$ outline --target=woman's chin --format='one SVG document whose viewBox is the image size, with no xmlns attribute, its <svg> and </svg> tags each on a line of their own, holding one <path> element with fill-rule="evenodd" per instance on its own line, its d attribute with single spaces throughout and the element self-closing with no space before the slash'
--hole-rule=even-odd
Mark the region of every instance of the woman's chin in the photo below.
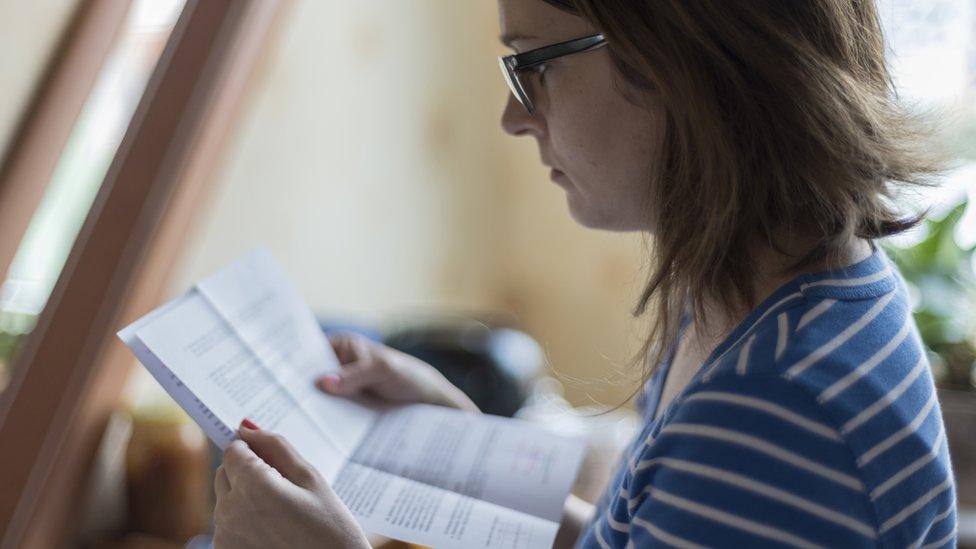
<svg viewBox="0 0 976 549">
<path fill-rule="evenodd" d="M 605 230 L 615 230 L 608 225 L 607 220 L 604 216 L 598 215 L 592 210 L 579 203 L 571 192 L 567 192 L 567 202 L 570 215 L 577 224 L 590 229 Z"/>
<path fill-rule="evenodd" d="M 646 223 L 638 222 L 632 219 L 628 220 L 628 216 L 622 214 L 618 215 L 613 215 L 601 210 L 586 207 L 571 192 L 567 192 L 567 202 L 570 215 L 577 224 L 589 229 L 617 232 L 651 232 Z"/>
</svg>

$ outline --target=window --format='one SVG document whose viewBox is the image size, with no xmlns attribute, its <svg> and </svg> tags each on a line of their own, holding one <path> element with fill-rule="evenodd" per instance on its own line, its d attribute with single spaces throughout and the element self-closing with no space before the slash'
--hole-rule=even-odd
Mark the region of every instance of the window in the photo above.
<svg viewBox="0 0 976 549">
<path fill-rule="evenodd" d="M 135 0 L 129 11 L 125 24 L 79 116 L 41 201 L 19 246 L 0 289 L 0 392 L 6 386 L 11 361 L 20 341 L 32 329 L 60 274 L 80 228 L 86 217 L 145 88 L 149 77 L 186 0 Z"/>
</svg>

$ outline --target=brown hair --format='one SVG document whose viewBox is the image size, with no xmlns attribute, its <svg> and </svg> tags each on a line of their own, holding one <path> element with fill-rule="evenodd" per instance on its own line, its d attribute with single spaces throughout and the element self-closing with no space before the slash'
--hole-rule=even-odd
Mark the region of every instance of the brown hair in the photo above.
<svg viewBox="0 0 976 549">
<path fill-rule="evenodd" d="M 557 7 L 583 17 L 605 35 L 626 95 L 639 99 L 642 91 L 652 93 L 664 108 L 667 126 L 658 166 L 648 197 L 655 221 L 650 277 L 634 313 L 651 312 L 650 334 L 642 351 L 645 380 L 664 356 L 666 346 L 677 337 L 682 314 L 688 304 L 701 316 L 705 297 L 717 298 L 729 312 L 756 305 L 753 287 L 757 274 L 749 258 L 749 244 L 759 238 L 780 252 L 793 235 L 812 236 L 815 246 L 791 263 L 789 273 L 832 258 L 853 236 L 874 239 L 904 231 L 917 223 L 917 218 L 901 218 L 892 201 L 900 189 L 929 184 L 944 162 L 924 146 L 929 132 L 922 120 L 899 107 L 885 61 L 883 36 L 874 0 L 755 1 L 742 0 L 544 0 Z"/>
</svg>

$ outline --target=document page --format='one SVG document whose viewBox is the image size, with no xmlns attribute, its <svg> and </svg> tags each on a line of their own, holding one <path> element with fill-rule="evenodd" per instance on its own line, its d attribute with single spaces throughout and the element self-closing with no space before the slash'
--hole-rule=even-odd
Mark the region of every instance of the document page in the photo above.
<svg viewBox="0 0 976 549">
<path fill-rule="evenodd" d="M 267 251 L 259 251 L 249 255 L 197 284 L 197 289 L 234 330 L 242 341 L 283 387 L 299 401 L 308 413 L 342 450 L 345 456 L 353 452 L 377 418 L 377 410 L 351 400 L 325 397 L 315 386 L 315 381 L 323 375 L 339 368 L 338 360 L 313 315 Z"/>
<path fill-rule="evenodd" d="M 581 457 L 578 441 L 552 434 L 534 426 L 495 416 L 470 414 L 447 408 L 425 405 L 414 405 L 393 410 L 381 416 L 369 435 L 349 459 L 355 463 L 553 521 L 561 519 L 563 501 L 575 478 L 575 466 Z"/>
<path fill-rule="evenodd" d="M 235 438 L 234 424 L 218 416 L 184 384 L 180 378 L 171 370 L 141 341 L 135 337 L 135 332 L 142 327 L 150 324 L 194 296 L 191 292 L 150 313 L 120 331 L 118 335 L 138 359 L 168 393 L 194 420 L 217 446 L 223 449 Z"/>
<path fill-rule="evenodd" d="M 267 252 L 258 250 L 197 284 L 194 288 L 118 333 L 151 374 L 222 449 L 236 437 L 236 427 L 246 416 L 265 429 L 281 433 L 324 475 L 366 531 L 433 547 L 550 548 L 558 529 L 563 503 L 576 476 L 585 446 L 578 440 L 559 436 L 520 421 L 427 405 L 388 407 L 326 395 L 314 387 L 315 378 L 341 367 L 310 311 Z"/>
<path fill-rule="evenodd" d="M 573 483 L 584 448 L 577 440 L 561 437 L 522 422 L 494 416 L 472 414 L 435 406 L 412 405 L 384 413 L 339 475 L 334 488 L 367 530 L 436 547 L 490 547 L 521 548 L 550 547 L 559 527 L 564 501 Z"/>
</svg>

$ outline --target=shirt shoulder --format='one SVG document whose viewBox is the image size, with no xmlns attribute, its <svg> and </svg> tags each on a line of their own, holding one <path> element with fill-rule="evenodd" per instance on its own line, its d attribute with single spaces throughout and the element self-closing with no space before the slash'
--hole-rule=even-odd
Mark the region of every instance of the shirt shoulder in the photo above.
<svg viewBox="0 0 976 549">
<path fill-rule="evenodd" d="M 909 297 L 904 281 L 879 249 L 873 256 L 845 276 L 839 274 L 801 277 L 779 304 L 770 307 L 705 367 L 697 382 L 706 382 L 712 377 L 727 372 L 743 375 L 751 373 L 785 378 L 828 407 L 828 415 L 840 420 L 874 401 L 878 395 L 887 392 L 907 376 L 920 382 L 914 393 L 928 393 L 931 380 L 925 351 L 913 319 Z"/>
</svg>

